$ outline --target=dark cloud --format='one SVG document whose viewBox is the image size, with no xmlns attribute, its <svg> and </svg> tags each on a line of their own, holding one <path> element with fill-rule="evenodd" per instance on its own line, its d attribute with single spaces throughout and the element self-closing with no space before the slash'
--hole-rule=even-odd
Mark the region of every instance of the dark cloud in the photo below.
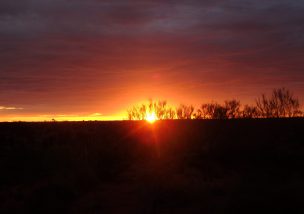
<svg viewBox="0 0 304 214">
<path fill-rule="evenodd" d="M 0 105 L 9 106 L 48 103 L 53 110 L 73 103 L 74 111 L 78 111 L 77 106 L 85 105 L 90 109 L 94 105 L 105 105 L 122 96 L 135 99 L 145 93 L 147 97 L 157 95 L 158 89 L 167 90 L 166 94 L 178 100 L 179 96 L 170 91 L 181 91 L 185 96 L 195 89 L 188 102 L 199 102 L 202 97 L 221 99 L 230 91 L 231 97 L 241 94 L 243 98 L 251 98 L 264 90 L 280 86 L 289 87 L 304 99 L 304 65 L 302 61 L 304 53 L 304 1 L 269 0 L 271 1 L 233 0 L 200 1 L 196 0 L 182 1 L 154 1 L 150 0 L 134 1 L 105 1 L 91 0 L 85 1 L 53 0 L 0 1 Z M 95 101 L 100 97 L 104 100 L 99 102 Z M 135 87 L 139 83 L 143 84 Z"/>
</svg>

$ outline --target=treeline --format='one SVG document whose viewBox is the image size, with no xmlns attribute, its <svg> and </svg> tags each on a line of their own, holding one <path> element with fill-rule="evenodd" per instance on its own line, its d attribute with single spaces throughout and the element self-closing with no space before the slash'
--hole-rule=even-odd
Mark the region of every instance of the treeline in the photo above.
<svg viewBox="0 0 304 214">
<path fill-rule="evenodd" d="M 246 118 L 273 118 L 296 117 L 303 117 L 304 113 L 300 109 L 300 103 L 298 99 L 294 97 L 292 93 L 287 89 L 283 88 L 275 89 L 269 97 L 264 94 L 260 97 L 256 99 L 254 105 L 241 105 L 240 101 L 235 99 L 227 100 L 222 104 L 217 103 L 215 102 L 202 104 L 197 110 L 191 105 L 181 105 L 177 108 L 168 106 L 166 101 L 155 101 L 151 100 L 146 104 L 136 105 L 127 111 L 129 120 L 145 120 L 148 115 L 154 113 L 159 120 L 170 119 L 223 119 Z"/>
</svg>

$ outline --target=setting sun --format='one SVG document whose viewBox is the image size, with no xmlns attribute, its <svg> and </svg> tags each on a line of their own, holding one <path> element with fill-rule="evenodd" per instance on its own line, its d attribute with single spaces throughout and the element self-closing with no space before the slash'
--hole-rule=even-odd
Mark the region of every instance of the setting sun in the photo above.
<svg viewBox="0 0 304 214">
<path fill-rule="evenodd" d="M 154 123 L 157 119 L 155 112 L 151 112 L 153 113 L 148 113 L 146 117 L 146 120 L 150 123 Z"/>
</svg>

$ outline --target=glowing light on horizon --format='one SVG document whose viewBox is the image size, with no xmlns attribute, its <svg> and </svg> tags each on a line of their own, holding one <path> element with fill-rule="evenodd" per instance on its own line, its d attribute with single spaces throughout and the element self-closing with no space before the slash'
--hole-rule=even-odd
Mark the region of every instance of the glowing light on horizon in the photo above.
<svg viewBox="0 0 304 214">
<path fill-rule="evenodd" d="M 146 116 L 146 119 L 148 122 L 152 124 L 153 123 L 157 120 L 157 116 L 156 116 L 155 112 L 150 112 L 152 113 L 148 113 Z"/>
<path fill-rule="evenodd" d="M 0 122 L 14 122 L 18 121 L 31 122 L 39 122 L 56 121 L 60 122 L 61 121 L 107 121 L 124 120 L 124 118 L 122 114 L 112 115 L 114 116 L 109 116 L 103 115 L 99 113 L 91 113 L 93 114 L 78 115 L 68 114 L 48 115 L 49 114 L 43 115 L 10 115 L 5 117 L 1 117 Z"/>
</svg>

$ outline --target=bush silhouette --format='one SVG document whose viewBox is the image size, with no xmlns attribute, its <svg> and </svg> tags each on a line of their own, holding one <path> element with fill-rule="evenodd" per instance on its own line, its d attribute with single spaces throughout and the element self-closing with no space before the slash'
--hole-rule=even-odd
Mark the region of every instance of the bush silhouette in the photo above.
<svg viewBox="0 0 304 214">
<path fill-rule="evenodd" d="M 228 119 L 239 118 L 241 115 L 240 107 L 241 107 L 240 101 L 234 99 L 232 100 L 225 101 L 224 107 L 226 110 L 226 116 Z"/>
<path fill-rule="evenodd" d="M 256 104 L 259 116 L 267 118 L 291 117 L 296 117 L 301 115 L 299 100 L 293 96 L 293 94 L 288 90 L 284 88 L 280 88 L 278 89 L 274 89 L 272 93 L 271 97 L 266 97 L 264 93 L 262 96 L 256 100 Z"/>
<path fill-rule="evenodd" d="M 191 105 L 187 106 L 182 104 L 179 108 L 177 108 L 176 112 L 178 120 L 179 119 L 193 119 L 194 113 L 194 107 Z"/>
<path fill-rule="evenodd" d="M 241 105 L 239 101 L 235 100 L 226 100 L 223 106 L 217 103 L 207 103 L 202 105 L 200 109 L 197 110 L 195 119 L 227 119 L 236 118 L 240 117 L 241 114 L 240 109 Z"/>
<path fill-rule="evenodd" d="M 146 104 L 136 105 L 131 108 L 127 111 L 129 120 L 145 120 L 149 114 L 155 113 L 156 117 L 160 120 L 169 119 L 175 119 L 176 115 L 176 111 L 171 107 L 167 106 L 167 101 L 153 101 L 151 98 Z"/>
<path fill-rule="evenodd" d="M 182 104 L 177 108 L 168 107 L 167 101 L 158 101 L 149 100 L 148 104 L 135 105 L 127 111 L 129 120 L 145 120 L 148 114 L 154 113 L 159 120 L 168 119 L 224 119 L 247 118 L 269 118 L 292 117 L 299 117 L 304 116 L 302 111 L 300 109 L 300 103 L 298 99 L 294 97 L 290 91 L 284 88 L 273 89 L 272 95 L 268 97 L 264 94 L 255 101 L 255 105 L 247 105 L 242 106 L 239 100 L 233 99 L 224 101 L 224 104 L 219 104 L 215 102 L 207 103 L 202 104 L 200 108 L 196 109 L 191 105 L 186 105 Z"/>
<path fill-rule="evenodd" d="M 241 118 L 258 118 L 259 116 L 258 110 L 256 106 L 245 105 L 242 111 L 241 112 Z"/>
<path fill-rule="evenodd" d="M 197 114 L 197 118 L 200 119 L 226 119 L 227 117 L 226 115 L 227 111 L 224 107 L 217 103 L 205 103 L 207 104 L 203 104 L 199 110 L 198 108 Z"/>
</svg>

